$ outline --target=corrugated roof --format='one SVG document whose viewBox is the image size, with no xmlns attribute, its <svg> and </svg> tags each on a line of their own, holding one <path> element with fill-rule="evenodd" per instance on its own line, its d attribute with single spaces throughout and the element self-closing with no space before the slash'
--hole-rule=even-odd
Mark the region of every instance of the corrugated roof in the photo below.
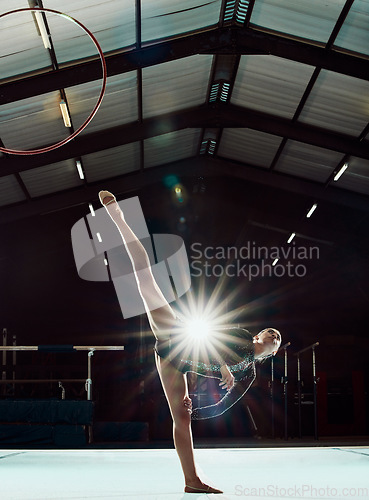
<svg viewBox="0 0 369 500">
<path fill-rule="evenodd" d="M 212 60 L 212 55 L 197 55 L 142 69 L 142 81 L 143 89 L 143 117 L 146 118 L 191 107 L 205 103 Z"/>
<path fill-rule="evenodd" d="M 342 154 L 306 144 L 301 143 L 294 141 L 288 141 L 283 151 L 275 168 L 277 171 L 301 177 L 323 183 L 327 181 L 342 158 Z"/>
<path fill-rule="evenodd" d="M 300 119 L 302 121 L 325 129 L 339 132 L 357 137 L 362 133 L 368 122 L 369 82 L 328 71 L 322 70 L 312 90 L 301 114 Z"/>
<path fill-rule="evenodd" d="M 326 0 L 322 3 L 321 0 L 285 0 L 282 2 L 278 0 L 257 0 L 255 4 L 251 18 L 251 23 L 278 32 L 324 43 L 328 42 L 330 35 L 345 4 L 345 0 Z"/>
<path fill-rule="evenodd" d="M 204 2 L 193 0 L 186 2 L 163 0 L 111 0 L 104 2 L 85 0 L 44 0 L 44 8 L 59 10 L 83 23 L 96 37 L 104 52 L 108 68 L 107 89 L 99 111 L 85 130 L 70 143 L 47 155 L 16 156 L 0 153 L 0 203 L 2 207 L 33 200 L 50 193 L 64 191 L 127 175 L 145 175 L 145 168 L 191 159 L 235 162 L 263 175 L 270 171 L 289 178 L 307 179 L 324 188 L 328 185 L 337 191 L 337 201 L 345 191 L 367 195 L 368 164 L 369 70 L 368 60 L 369 34 L 369 2 L 363 0 L 347 1 L 261 0 L 253 2 L 217 0 Z M 64 16 L 46 14 L 47 28 L 53 49 L 45 49 L 32 13 L 26 12 L 0 17 L 1 95 L 0 138 L 4 147 L 24 150 L 43 147 L 61 141 L 81 125 L 94 107 L 101 88 L 101 66 L 95 46 L 81 28 Z M 66 98 L 73 128 L 64 127 L 59 106 L 61 98 Z M 27 0 L 8 0 L 6 9 L 28 8 Z M 350 167 L 337 183 L 332 180 L 344 161 Z M 85 173 L 85 181 L 80 181 L 75 166 L 80 160 Z"/>
<path fill-rule="evenodd" d="M 175 36 L 217 24 L 219 20 L 220 11 L 222 4 L 221 0 L 202 1 L 194 0 L 186 0 L 185 4 L 182 0 L 143 0 L 141 8 L 142 19 L 141 28 L 142 42 L 154 41 L 160 39 Z"/>
<path fill-rule="evenodd" d="M 241 57 L 233 92 L 231 102 L 237 104 L 246 108 L 250 108 L 288 118 L 292 118 L 294 115 L 314 70 L 313 67 L 270 55 L 249 55 Z"/>
<path fill-rule="evenodd" d="M 269 168 L 277 152 L 283 138 L 277 136 L 249 129 L 224 129 L 218 152 L 220 156 L 248 164 L 264 168 Z"/>
</svg>

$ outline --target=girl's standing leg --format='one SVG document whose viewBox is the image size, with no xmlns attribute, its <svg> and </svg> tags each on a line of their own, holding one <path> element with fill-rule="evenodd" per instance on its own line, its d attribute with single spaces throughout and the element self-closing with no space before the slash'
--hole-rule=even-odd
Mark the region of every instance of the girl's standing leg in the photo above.
<svg viewBox="0 0 369 500">
<path fill-rule="evenodd" d="M 185 491 L 188 493 L 223 493 L 222 491 L 207 485 L 202 482 L 197 473 L 194 459 L 192 434 L 191 427 L 191 414 L 185 406 L 184 402 L 188 395 L 187 381 L 186 376 L 171 365 L 169 361 L 159 357 L 156 353 L 156 364 L 160 378 L 173 420 L 173 433 L 174 445 L 177 451 L 185 479 Z"/>
<path fill-rule="evenodd" d="M 174 442 L 181 464 L 185 479 L 185 491 L 191 493 L 222 493 L 222 491 L 211 487 L 203 483 L 198 476 L 194 461 L 194 455 L 192 434 L 191 427 L 191 417 L 190 413 L 184 404 L 185 399 L 188 398 L 187 380 L 185 375 L 180 372 L 165 359 L 161 358 L 156 353 L 156 361 L 157 367 L 162 384 L 169 406 L 173 421 L 173 434 Z"/>
<path fill-rule="evenodd" d="M 168 403 L 173 421 L 173 436 L 176 449 L 179 456 L 185 479 L 185 484 L 193 484 L 197 482 L 201 483 L 197 474 L 194 461 L 193 446 L 191 427 L 191 417 L 190 413 L 183 403 L 188 394 L 186 376 L 173 367 L 166 359 L 161 358 L 155 353 L 157 368 Z"/>
</svg>

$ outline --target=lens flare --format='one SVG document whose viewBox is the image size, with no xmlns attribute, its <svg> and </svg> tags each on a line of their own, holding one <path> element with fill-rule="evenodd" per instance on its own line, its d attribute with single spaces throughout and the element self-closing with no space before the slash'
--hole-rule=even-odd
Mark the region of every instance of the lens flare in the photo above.
<svg viewBox="0 0 369 500">
<path fill-rule="evenodd" d="M 208 321 L 204 318 L 198 317 L 199 318 L 194 318 L 188 321 L 186 325 L 186 330 L 189 337 L 194 340 L 200 341 L 205 340 L 208 336 L 210 332 L 210 325 Z"/>
</svg>

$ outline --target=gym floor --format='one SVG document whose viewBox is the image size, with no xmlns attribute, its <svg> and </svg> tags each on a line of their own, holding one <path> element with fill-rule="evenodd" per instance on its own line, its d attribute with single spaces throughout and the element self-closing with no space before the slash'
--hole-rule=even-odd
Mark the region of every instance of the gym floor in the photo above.
<svg viewBox="0 0 369 500">
<path fill-rule="evenodd" d="M 215 495 L 199 494 L 185 494 L 183 480 L 178 458 L 174 449 L 58 450 L 0 450 L 0 487 L 2 500 L 72 500 L 86 499 L 173 500 L 214 497 L 218 499 L 255 498 L 259 500 L 274 498 L 354 499 L 369 499 L 369 447 L 322 447 L 236 448 L 217 448 L 195 449 L 195 457 L 199 473 L 203 481 L 224 490 L 224 494 Z"/>
</svg>

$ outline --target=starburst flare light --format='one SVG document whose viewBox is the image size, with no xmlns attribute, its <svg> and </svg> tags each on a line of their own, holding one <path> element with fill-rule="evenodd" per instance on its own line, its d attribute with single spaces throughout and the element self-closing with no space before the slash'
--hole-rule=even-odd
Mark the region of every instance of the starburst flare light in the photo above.
<svg viewBox="0 0 369 500">
<path fill-rule="evenodd" d="M 211 332 L 210 323 L 204 318 L 198 317 L 194 317 L 196 318 L 191 319 L 187 322 L 186 329 L 188 336 L 192 339 L 200 342 L 206 339 Z"/>
</svg>

